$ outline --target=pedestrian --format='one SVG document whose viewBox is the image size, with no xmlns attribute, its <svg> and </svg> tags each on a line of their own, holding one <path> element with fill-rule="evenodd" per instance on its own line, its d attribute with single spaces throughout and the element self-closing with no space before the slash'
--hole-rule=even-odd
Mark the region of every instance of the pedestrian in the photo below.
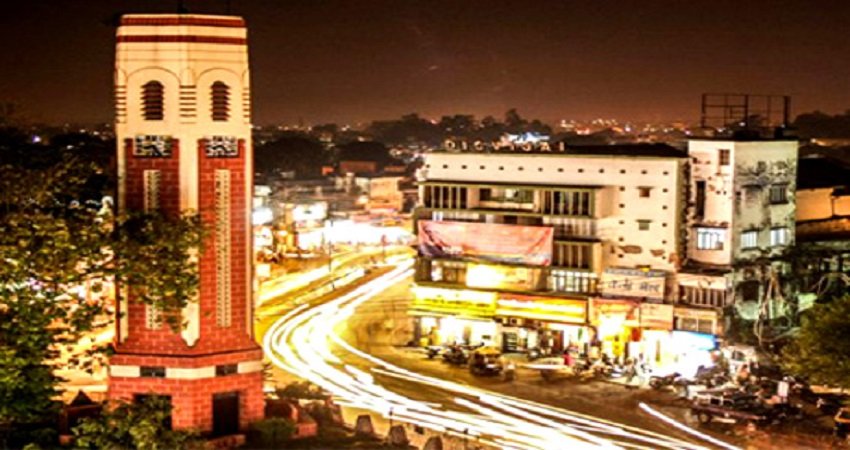
<svg viewBox="0 0 850 450">
<path fill-rule="evenodd" d="M 572 367 L 574 364 L 574 360 L 572 355 L 569 349 L 565 349 L 563 353 L 563 359 L 564 365 L 568 367 Z"/>
</svg>

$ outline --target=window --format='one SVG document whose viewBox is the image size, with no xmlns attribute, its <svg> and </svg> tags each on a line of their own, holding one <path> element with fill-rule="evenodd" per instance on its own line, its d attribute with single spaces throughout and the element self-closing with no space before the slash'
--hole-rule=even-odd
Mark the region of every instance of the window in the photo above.
<svg viewBox="0 0 850 450">
<path fill-rule="evenodd" d="M 696 181 L 695 208 L 695 214 L 697 218 L 703 218 L 705 213 L 706 195 L 706 181 L 702 180 Z"/>
<path fill-rule="evenodd" d="M 569 292 L 592 293 L 596 291 L 597 285 L 597 281 L 596 274 L 592 272 L 577 272 L 561 270 L 552 270 L 549 276 L 547 286 L 549 290 L 557 292 Z"/>
<path fill-rule="evenodd" d="M 575 242 L 556 242 L 554 248 L 553 260 L 552 265 L 557 266 L 584 269 L 590 269 L 592 262 L 592 248 L 591 244 Z"/>
<path fill-rule="evenodd" d="M 770 192 L 769 190 L 770 202 L 772 204 L 784 204 L 788 202 L 787 195 L 787 184 L 778 184 L 770 186 Z"/>
<path fill-rule="evenodd" d="M 165 378 L 166 374 L 165 367 L 159 366 L 140 366 L 140 377 L 159 378 Z"/>
<path fill-rule="evenodd" d="M 227 121 L 229 117 L 229 86 L 223 82 L 217 81 L 211 85 L 211 116 L 213 121 Z"/>
<path fill-rule="evenodd" d="M 697 228 L 697 249 L 702 250 L 722 250 L 725 237 L 725 230 L 716 228 Z"/>
<path fill-rule="evenodd" d="M 681 286 L 681 302 L 699 306 L 722 307 L 726 306 L 727 295 L 727 291 L 722 289 L 718 289 L 702 288 L 690 286 Z"/>
<path fill-rule="evenodd" d="M 217 377 L 226 376 L 230 375 L 237 374 L 238 370 L 238 364 L 228 364 L 226 365 L 218 365 L 215 367 L 216 375 Z"/>
<path fill-rule="evenodd" d="M 723 166 L 727 166 L 730 165 L 730 150 L 726 149 L 720 149 L 719 152 L 719 165 Z"/>
<path fill-rule="evenodd" d="M 639 230 L 644 231 L 649 230 L 650 226 L 650 220 L 638 220 L 638 226 Z"/>
<path fill-rule="evenodd" d="M 142 115 L 145 121 L 159 121 L 164 119 L 164 88 L 162 84 L 157 81 L 151 81 L 142 86 Z"/>
<path fill-rule="evenodd" d="M 742 232 L 741 237 L 741 249 L 751 249 L 757 247 L 758 243 L 758 238 L 759 230 L 751 230 Z"/>
<path fill-rule="evenodd" d="M 779 227 L 770 229 L 770 246 L 782 246 L 787 245 L 788 241 L 788 229 L 785 227 Z"/>
<path fill-rule="evenodd" d="M 639 197 L 644 198 L 648 198 L 650 197 L 651 187 L 638 187 L 639 195 Z"/>
</svg>

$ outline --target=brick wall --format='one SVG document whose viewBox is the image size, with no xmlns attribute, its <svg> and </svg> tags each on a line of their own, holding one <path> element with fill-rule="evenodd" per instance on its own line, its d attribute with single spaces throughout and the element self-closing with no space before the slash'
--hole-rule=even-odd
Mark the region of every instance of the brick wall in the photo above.
<svg viewBox="0 0 850 450">
<path fill-rule="evenodd" d="M 172 408 L 172 424 L 174 428 L 190 428 L 205 432 L 212 431 L 213 410 L 213 394 L 238 391 L 240 396 L 240 427 L 245 430 L 250 423 L 262 419 L 264 415 L 264 401 L 262 389 L 256 388 L 262 384 L 262 372 L 248 373 L 196 380 L 187 380 L 160 378 L 132 378 L 114 377 L 110 378 L 109 397 L 113 400 L 132 401 L 136 394 L 154 394 L 171 396 Z"/>
</svg>

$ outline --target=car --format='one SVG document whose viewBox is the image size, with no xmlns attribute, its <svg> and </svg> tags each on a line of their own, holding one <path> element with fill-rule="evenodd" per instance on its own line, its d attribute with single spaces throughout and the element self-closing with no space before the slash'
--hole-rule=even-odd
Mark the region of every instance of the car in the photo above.
<svg viewBox="0 0 850 450">
<path fill-rule="evenodd" d="M 469 359 L 469 369 L 472 374 L 477 375 L 498 375 L 502 370 L 502 366 L 499 360 L 501 353 L 498 349 L 491 347 L 480 347 L 472 352 Z"/>
</svg>

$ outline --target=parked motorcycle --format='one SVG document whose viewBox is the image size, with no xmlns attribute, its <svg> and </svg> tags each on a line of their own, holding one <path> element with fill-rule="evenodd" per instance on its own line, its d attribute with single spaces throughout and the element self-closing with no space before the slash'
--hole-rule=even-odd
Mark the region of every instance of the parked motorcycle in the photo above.
<svg viewBox="0 0 850 450">
<path fill-rule="evenodd" d="M 542 358 L 551 356 L 552 352 L 550 348 L 535 347 L 527 350 L 526 355 L 528 361 L 534 361 Z"/>
<path fill-rule="evenodd" d="M 468 363 L 469 357 L 469 353 L 464 349 L 458 346 L 452 346 L 447 349 L 442 355 L 444 360 L 445 361 L 451 364 L 460 365 L 464 365 Z"/>
<path fill-rule="evenodd" d="M 660 390 L 669 386 L 684 386 L 688 384 L 688 380 L 683 377 L 677 371 L 666 375 L 653 375 L 650 377 L 649 384 L 653 389 Z"/>
<path fill-rule="evenodd" d="M 427 352 L 427 355 L 428 359 L 433 359 L 440 354 L 443 350 L 443 348 L 439 346 L 430 346 L 426 348 Z"/>
</svg>

